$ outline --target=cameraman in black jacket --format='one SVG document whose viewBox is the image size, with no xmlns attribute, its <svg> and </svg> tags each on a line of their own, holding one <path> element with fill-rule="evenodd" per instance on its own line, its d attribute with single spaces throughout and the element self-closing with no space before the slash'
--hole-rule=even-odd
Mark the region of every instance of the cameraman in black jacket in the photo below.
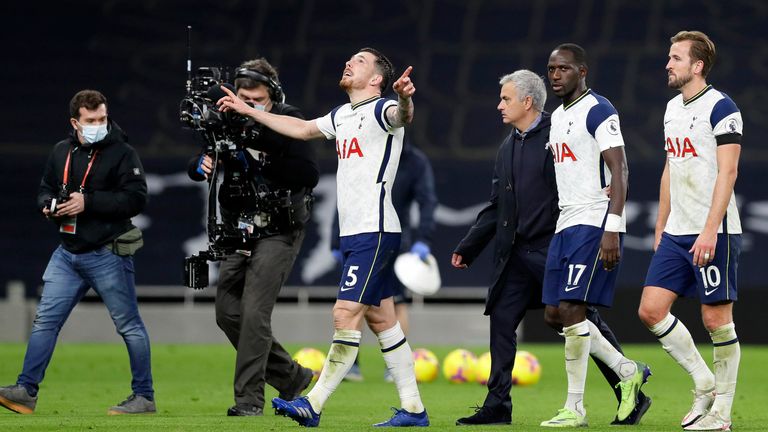
<svg viewBox="0 0 768 432">
<path fill-rule="evenodd" d="M 109 414 L 140 414 L 156 412 L 151 370 L 149 337 L 139 314 L 135 290 L 133 254 L 142 244 L 140 231 L 131 224 L 130 218 L 140 213 L 147 203 L 147 188 L 143 167 L 134 149 L 126 143 L 127 135 L 108 117 L 106 98 L 98 91 L 84 90 L 77 93 L 70 102 L 71 126 L 73 130 L 68 138 L 56 144 L 47 161 L 37 200 L 39 211 L 57 225 L 61 244 L 54 252 L 43 275 L 44 286 L 29 340 L 22 370 L 15 386 L 0 388 L 0 405 L 18 413 L 31 414 L 35 409 L 38 389 L 53 353 L 59 332 L 72 310 L 89 289 L 93 288 L 102 299 L 127 347 L 131 365 L 133 393 L 124 401 L 108 410 Z"/>
<path fill-rule="evenodd" d="M 242 210 L 243 203 L 227 196 L 227 182 L 234 180 L 226 174 L 227 170 L 242 170 L 246 166 L 256 190 L 290 189 L 293 221 L 282 233 L 258 239 L 251 251 L 240 251 L 230 255 L 221 263 L 215 304 L 217 322 L 237 351 L 234 385 L 235 406 L 228 409 L 227 416 L 263 415 L 265 382 L 278 389 L 281 398 L 294 399 L 309 385 L 313 372 L 297 364 L 272 335 L 271 315 L 280 290 L 290 272 L 305 235 L 304 224 L 308 221 L 311 189 L 318 183 L 319 171 L 311 143 L 285 137 L 263 127 L 257 137 L 248 139 L 243 150 L 222 164 L 225 175 L 219 198 L 219 202 L 224 223 L 237 225 L 236 215 Z M 276 71 L 265 58 L 260 58 L 243 63 L 235 74 L 235 88 L 240 98 L 273 113 L 305 118 L 297 108 L 283 103 L 283 96 Z M 211 156 L 203 154 L 191 159 L 188 170 L 190 178 L 197 181 L 207 179 L 213 168 Z"/>
</svg>

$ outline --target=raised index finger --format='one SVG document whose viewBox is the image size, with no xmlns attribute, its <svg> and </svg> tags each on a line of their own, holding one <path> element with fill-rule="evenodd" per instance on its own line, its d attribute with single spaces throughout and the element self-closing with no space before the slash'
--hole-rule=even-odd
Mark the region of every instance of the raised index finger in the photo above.
<svg viewBox="0 0 768 432">
<path fill-rule="evenodd" d="M 404 79 L 404 78 L 408 77 L 411 72 L 413 68 L 412 66 L 408 66 L 408 67 L 403 73 L 399 79 L 400 80 Z"/>
<path fill-rule="evenodd" d="M 235 93 L 234 93 L 228 88 L 223 85 L 220 86 L 220 87 L 228 96 L 233 97 L 235 96 Z"/>
</svg>

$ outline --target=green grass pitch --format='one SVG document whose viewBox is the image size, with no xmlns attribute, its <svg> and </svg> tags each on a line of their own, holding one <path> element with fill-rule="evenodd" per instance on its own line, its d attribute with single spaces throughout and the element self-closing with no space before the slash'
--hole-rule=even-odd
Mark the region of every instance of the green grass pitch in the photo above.
<svg viewBox="0 0 768 432">
<path fill-rule="evenodd" d="M 153 345 L 153 366 L 158 414 L 148 416 L 106 416 L 107 408 L 130 394 L 130 376 L 127 356 L 124 346 L 107 344 L 59 344 L 41 388 L 37 411 L 32 415 L 24 416 L 0 410 L 0 431 L 72 430 L 77 431 L 129 431 L 152 430 L 187 431 L 270 431 L 297 430 L 298 426 L 290 419 L 274 416 L 271 409 L 266 409 L 263 418 L 227 418 L 226 409 L 232 405 L 233 348 L 223 345 Z M 600 431 L 623 429 L 653 431 L 679 431 L 679 420 L 689 407 L 692 399 L 690 379 L 657 344 L 625 346 L 626 354 L 651 364 L 653 375 L 644 389 L 653 399 L 653 404 L 640 426 L 632 428 L 608 426 L 614 415 L 616 406 L 613 394 L 596 368 L 590 365 L 586 393 L 586 405 L 591 430 Z M 399 406 L 395 387 L 383 381 L 383 362 L 376 346 L 364 345 L 361 352 L 361 362 L 365 381 L 361 383 L 343 382 L 326 406 L 320 426 L 321 430 L 350 432 L 370 428 L 370 424 L 387 419 L 391 414 L 389 406 Z M 543 375 L 539 384 L 526 388 L 514 387 L 512 393 L 514 407 L 512 427 L 460 428 L 472 430 L 546 430 L 537 425 L 555 414 L 565 399 L 566 383 L 561 345 L 521 344 L 520 348 L 534 353 L 542 363 Z M 760 431 L 768 429 L 768 346 L 742 346 L 741 368 L 733 415 L 734 431 Z M 422 397 L 428 410 L 433 430 L 456 430 L 455 419 L 472 413 L 471 406 L 482 403 L 486 388 L 477 384 L 450 384 L 441 377 L 434 382 L 420 385 Z M 14 383 L 21 366 L 25 344 L 0 344 L 0 385 Z M 429 347 L 442 359 L 453 347 Z M 705 360 L 711 363 L 711 346 L 701 346 Z M 268 386 L 267 402 L 277 393 Z M 485 349 L 465 346 L 479 355 Z M 289 345 L 291 353 L 302 346 Z M 324 352 L 328 346 L 314 346 Z"/>
</svg>

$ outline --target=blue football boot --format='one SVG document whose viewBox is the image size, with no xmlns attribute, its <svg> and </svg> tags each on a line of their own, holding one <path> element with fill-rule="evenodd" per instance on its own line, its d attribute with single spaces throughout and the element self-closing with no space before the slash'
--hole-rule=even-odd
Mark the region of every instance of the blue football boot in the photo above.
<svg viewBox="0 0 768 432">
<path fill-rule="evenodd" d="M 317 427 L 319 424 L 321 414 L 316 413 L 313 409 L 306 396 L 291 401 L 287 401 L 279 398 L 272 398 L 272 406 L 275 410 L 275 414 L 289 417 L 301 425 L 307 427 Z"/>
<path fill-rule="evenodd" d="M 394 412 L 393 416 L 387 421 L 375 424 L 372 426 L 379 427 L 424 427 L 429 426 L 429 419 L 426 410 L 420 413 L 412 413 L 402 409 L 393 408 L 392 409 Z"/>
</svg>

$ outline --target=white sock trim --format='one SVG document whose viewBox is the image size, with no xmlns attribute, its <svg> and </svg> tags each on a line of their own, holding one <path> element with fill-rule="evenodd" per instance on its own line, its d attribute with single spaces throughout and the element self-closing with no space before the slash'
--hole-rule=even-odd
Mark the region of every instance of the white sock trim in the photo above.
<svg viewBox="0 0 768 432">
<path fill-rule="evenodd" d="M 397 348 L 404 343 L 406 339 L 399 322 L 396 322 L 392 328 L 382 331 L 376 335 L 383 353 L 390 351 Z"/>
<path fill-rule="evenodd" d="M 588 320 L 584 320 L 584 321 L 577 323 L 567 327 L 563 327 L 563 334 L 565 337 L 574 336 L 589 336 L 590 329 Z"/>
<path fill-rule="evenodd" d="M 666 336 L 674 327 L 679 321 L 675 316 L 670 313 L 667 316 L 657 323 L 649 327 L 650 331 L 659 338 Z"/>
<path fill-rule="evenodd" d="M 735 324 L 731 322 L 713 330 L 710 334 L 714 346 L 723 346 L 728 344 L 737 343 L 738 339 L 735 330 Z"/>
</svg>

